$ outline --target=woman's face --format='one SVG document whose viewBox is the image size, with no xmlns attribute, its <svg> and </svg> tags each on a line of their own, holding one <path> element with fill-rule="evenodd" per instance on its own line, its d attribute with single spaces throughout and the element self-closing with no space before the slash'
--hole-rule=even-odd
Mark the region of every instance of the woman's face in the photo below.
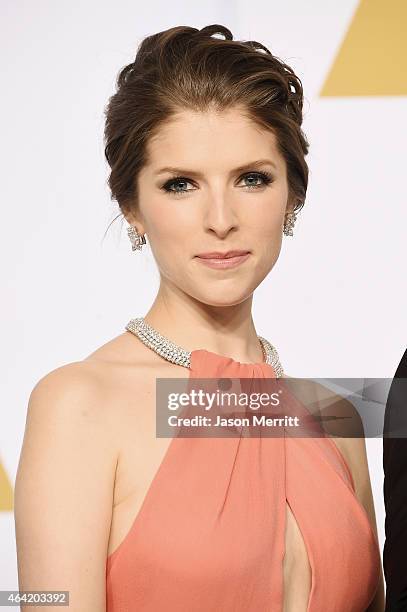
<svg viewBox="0 0 407 612">
<path fill-rule="evenodd" d="M 139 211 L 127 220 L 136 225 L 139 232 L 146 234 L 160 273 L 162 283 L 168 284 L 176 291 L 181 291 L 206 304 L 214 306 L 226 306 L 240 303 L 249 297 L 273 267 L 280 253 L 284 218 L 288 197 L 288 189 L 285 160 L 277 149 L 275 135 L 257 126 L 236 108 L 222 113 L 183 111 L 151 138 L 147 147 L 148 162 L 138 174 Z M 205 265 L 197 254 L 216 251 L 224 253 L 231 250 L 250 251 L 246 261 L 235 267 L 214 269 Z"/>
</svg>

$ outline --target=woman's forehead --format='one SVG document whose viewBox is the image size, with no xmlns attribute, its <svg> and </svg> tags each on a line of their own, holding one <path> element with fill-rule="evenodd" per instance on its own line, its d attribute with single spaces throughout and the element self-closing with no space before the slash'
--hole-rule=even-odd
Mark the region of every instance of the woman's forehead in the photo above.
<svg viewBox="0 0 407 612">
<path fill-rule="evenodd" d="M 159 172 L 162 166 L 174 166 L 191 167 L 209 162 L 225 164 L 226 168 L 245 164 L 255 160 L 269 158 L 277 167 L 282 161 L 281 155 L 278 150 L 276 138 L 272 132 L 261 127 L 242 113 L 235 110 L 229 110 L 222 113 L 183 111 L 171 120 L 162 125 L 147 143 L 148 156 L 150 165 L 155 173 Z"/>
</svg>

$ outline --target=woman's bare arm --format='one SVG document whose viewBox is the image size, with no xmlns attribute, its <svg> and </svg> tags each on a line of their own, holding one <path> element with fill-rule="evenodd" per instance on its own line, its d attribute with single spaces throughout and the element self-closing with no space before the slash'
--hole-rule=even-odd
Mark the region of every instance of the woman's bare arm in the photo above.
<svg viewBox="0 0 407 612">
<path fill-rule="evenodd" d="M 105 567 L 110 529 L 115 474 L 118 453 L 109 425 L 109 414 L 103 396 L 103 381 L 92 366 L 83 361 L 63 366 L 49 373 L 37 383 L 30 396 L 23 444 L 15 484 L 15 517 L 19 586 L 19 590 L 69 590 L 69 612 L 105 612 Z M 49 610 L 61 610 L 61 606 L 49 606 Z M 22 612 L 30 611 L 32 607 L 22 606 Z"/>
</svg>

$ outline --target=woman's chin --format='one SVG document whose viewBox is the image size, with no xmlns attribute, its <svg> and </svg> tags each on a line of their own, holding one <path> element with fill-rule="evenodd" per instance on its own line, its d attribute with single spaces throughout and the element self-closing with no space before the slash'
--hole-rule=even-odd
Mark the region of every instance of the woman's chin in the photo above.
<svg viewBox="0 0 407 612">
<path fill-rule="evenodd" d="M 198 295 L 195 296 L 197 300 L 209 306 L 218 307 L 228 307 L 237 305 L 245 301 L 250 298 L 253 292 L 251 291 L 239 291 L 233 290 L 235 291 L 223 291 L 218 294 L 212 291 L 207 294 L 202 294 L 202 292 Z"/>
</svg>

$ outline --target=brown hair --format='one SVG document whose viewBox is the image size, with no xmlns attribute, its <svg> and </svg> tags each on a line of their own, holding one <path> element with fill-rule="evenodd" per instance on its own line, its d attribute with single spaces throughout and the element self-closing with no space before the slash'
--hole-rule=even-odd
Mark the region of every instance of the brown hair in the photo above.
<svg viewBox="0 0 407 612">
<path fill-rule="evenodd" d="M 139 46 L 134 62 L 123 67 L 118 74 L 115 94 L 111 96 L 105 110 L 105 155 L 111 170 L 108 182 L 112 199 L 117 201 L 123 213 L 137 206 L 137 174 L 146 162 L 146 143 L 162 125 L 182 109 L 201 111 L 212 109 L 219 111 L 239 105 L 250 119 L 275 134 L 278 147 L 286 162 L 289 192 L 296 202 L 294 210 L 299 211 L 304 204 L 308 180 L 308 167 L 304 158 L 308 151 L 309 144 L 301 128 L 302 120 L 303 94 L 302 83 L 290 67 L 274 55 L 263 45 L 255 41 L 234 41 L 231 31 L 223 25 L 213 24 L 200 29 L 186 26 L 177 26 L 146 37 Z M 220 33 L 224 38 L 212 37 Z"/>
</svg>

